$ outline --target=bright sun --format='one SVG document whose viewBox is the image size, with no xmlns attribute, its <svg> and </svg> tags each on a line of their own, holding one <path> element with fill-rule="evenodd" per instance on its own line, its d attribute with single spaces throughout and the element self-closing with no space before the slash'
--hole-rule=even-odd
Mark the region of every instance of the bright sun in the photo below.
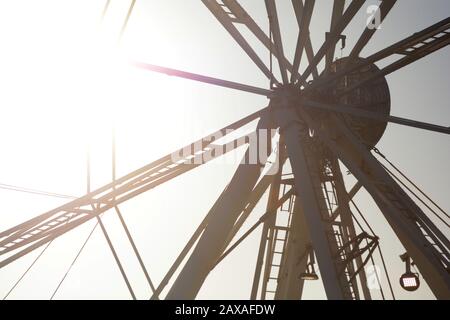
<svg viewBox="0 0 450 320">
<path fill-rule="evenodd" d="M 110 164 L 110 147 L 112 128 L 116 130 L 117 137 L 123 141 L 120 151 L 120 162 L 131 166 L 125 170 L 133 169 L 161 155 L 151 155 L 143 153 L 136 148 L 131 152 L 127 152 L 127 143 L 151 136 L 142 133 L 142 128 L 151 128 L 157 132 L 167 130 L 160 119 L 164 108 L 158 107 L 168 95 L 167 77 L 141 71 L 130 65 L 128 57 L 132 54 L 119 44 L 117 26 L 98 23 L 104 1 L 66 1 L 44 0 L 45 6 L 41 1 L 1 2 L 0 7 L 0 34 L 4 44 L 0 66 L 0 86 L 2 90 L 0 101 L 2 112 L 0 119 L 0 134 L 5 138 L 1 146 L 9 156 L 1 160 L 5 167 L 15 166 L 16 159 L 29 159 L 34 153 L 47 154 L 47 160 L 42 157 L 38 170 L 47 173 L 48 178 L 42 179 L 36 175 L 36 181 L 42 181 L 34 187 L 50 190 L 63 189 L 83 177 L 82 167 L 72 174 L 73 179 L 58 177 L 57 168 L 50 162 L 53 152 L 64 153 L 66 164 L 73 162 L 75 167 L 84 166 L 83 158 L 88 146 L 97 152 L 93 161 L 99 163 L 100 169 Z M 32 186 L 34 177 L 27 172 L 28 178 L 18 182 L 19 173 L 11 171 L 3 175 L 3 180 Z M 170 98 L 175 104 L 182 105 L 182 95 Z M 93 184 L 98 185 L 108 182 L 110 178 L 109 170 L 104 179 Z M 160 141 L 151 141 L 153 149 L 158 150 Z M 112 21 L 122 21 L 121 17 Z M 118 10 L 122 15 L 124 10 Z"/>
</svg>

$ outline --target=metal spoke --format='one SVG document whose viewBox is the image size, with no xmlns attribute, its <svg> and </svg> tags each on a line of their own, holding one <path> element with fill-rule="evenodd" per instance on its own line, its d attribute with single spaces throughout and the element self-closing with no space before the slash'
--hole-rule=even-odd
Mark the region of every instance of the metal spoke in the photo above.
<svg viewBox="0 0 450 320">
<path fill-rule="evenodd" d="M 144 167 L 116 180 L 115 184 L 110 183 L 77 199 L 66 204 L 0 233 L 0 256 L 13 251 L 16 252 L 0 262 L 0 268 L 67 232 L 84 223 L 119 204 L 170 180 L 234 149 L 245 143 L 245 139 L 238 138 L 224 145 L 213 144 L 214 139 L 227 133 L 227 129 L 237 129 L 261 116 L 268 109 L 263 109 L 191 144 L 177 151 L 176 155 L 188 148 L 189 156 L 183 157 L 182 161 L 194 155 L 193 164 L 180 164 L 172 162 L 172 153 Z M 203 157 L 198 151 L 204 151 L 208 153 L 201 163 L 195 164 L 195 157 Z M 66 223 L 68 213 L 71 217 L 70 222 Z M 28 246 L 21 250 L 22 246 Z"/>
<path fill-rule="evenodd" d="M 314 10 L 315 0 L 306 0 L 304 7 L 301 0 L 291 0 L 295 10 L 299 27 L 299 33 L 294 57 L 293 68 L 293 72 L 291 75 L 291 80 L 292 84 L 296 80 L 304 48 L 306 53 L 310 55 L 308 59 L 311 63 L 312 58 L 311 55 L 312 51 L 312 47 L 309 35 L 309 27 L 313 11 Z M 314 73 L 318 78 L 317 68 L 312 69 Z"/>
<path fill-rule="evenodd" d="M 450 44 L 450 33 L 445 36 L 441 37 L 440 40 L 436 40 L 431 43 L 425 45 L 421 48 L 415 50 L 414 54 L 408 55 L 401 59 L 397 61 L 390 64 L 371 76 L 351 86 L 345 90 L 340 93 L 337 97 L 341 97 L 346 95 L 351 92 L 365 85 L 366 85 L 379 78 L 385 76 L 406 66 L 443 48 Z"/>
<path fill-rule="evenodd" d="M 223 0 L 223 5 L 221 6 L 226 6 L 227 8 L 235 17 L 231 21 L 237 24 L 245 25 L 254 36 L 265 46 L 267 50 L 271 50 L 275 45 L 269 37 L 258 25 L 252 18 L 236 0 Z M 291 63 L 289 61 L 285 56 L 279 56 L 278 51 L 271 52 L 278 60 L 282 60 L 288 71 L 292 73 L 293 68 Z M 312 46 L 308 46 L 308 49 Z M 312 52 L 310 56 L 313 56 Z M 308 44 L 310 45 L 310 40 Z"/>
<path fill-rule="evenodd" d="M 215 0 L 202 0 L 203 3 L 210 11 L 234 39 L 253 61 L 258 67 L 266 76 L 267 78 L 273 80 L 276 84 L 278 82 L 270 70 L 260 58 L 241 34 L 238 29 L 234 26 L 233 21 L 229 14 L 224 10 L 223 5 L 218 4 Z"/>
<path fill-rule="evenodd" d="M 280 29 L 276 7 L 275 0 L 265 0 L 266 8 L 269 19 L 269 22 L 271 26 L 271 31 L 273 35 L 274 39 L 275 49 L 279 57 L 284 57 L 283 45 L 282 42 Z M 284 84 L 287 84 L 288 82 L 286 67 L 283 60 L 279 58 L 278 62 L 280 69 L 281 76 Z M 294 71 L 295 73 L 295 68 Z"/>
<path fill-rule="evenodd" d="M 358 57 L 362 50 L 367 44 L 373 36 L 377 30 L 377 28 L 370 29 L 366 27 L 364 31 L 353 48 L 349 56 L 350 58 L 349 63 L 356 57 Z M 382 23 L 386 17 L 395 4 L 397 0 L 383 0 L 379 8 L 380 12 L 380 17 Z"/>
<path fill-rule="evenodd" d="M 330 34 L 332 34 L 337 25 L 338 21 L 341 19 L 344 11 L 345 4 L 345 0 L 334 0 L 332 15 L 330 29 Z M 336 43 L 330 45 L 326 54 L 326 63 L 325 70 L 328 70 L 332 63 L 334 58 Z"/>
<path fill-rule="evenodd" d="M 332 33 L 330 33 L 328 37 L 324 43 L 316 54 L 313 60 L 302 75 L 299 80 L 299 84 L 300 86 L 305 84 L 308 77 L 311 73 L 314 67 L 316 67 L 323 58 L 331 45 L 335 45 L 339 38 L 339 36 L 359 10 L 363 5 L 365 1 L 363 0 L 353 0 L 347 9 L 342 17 L 337 24 Z"/>
<path fill-rule="evenodd" d="M 389 122 L 411 127 L 419 128 L 422 129 L 446 134 L 450 134 L 450 127 L 446 127 L 427 123 L 408 119 L 394 116 L 389 116 L 386 118 L 379 114 L 361 109 L 360 108 L 344 105 L 330 105 L 322 103 L 311 101 L 306 101 L 301 105 L 310 108 L 314 108 L 348 114 L 355 116 L 360 117 L 376 120 L 384 122 Z"/>
<path fill-rule="evenodd" d="M 354 63 L 340 71 L 316 81 L 310 85 L 305 89 L 306 91 L 310 90 L 333 83 L 336 80 L 359 69 L 376 62 L 398 54 L 406 56 L 404 58 L 395 62 L 388 66 L 391 70 L 388 70 L 390 73 L 423 57 L 445 46 L 446 35 L 450 34 L 450 17 L 443 20 L 392 45 L 371 55 L 360 62 Z M 431 51 L 425 49 L 431 49 Z"/>
<path fill-rule="evenodd" d="M 138 68 L 154 72 L 187 79 L 191 80 L 210 84 L 218 86 L 256 94 L 266 96 L 268 97 L 272 95 L 272 91 L 270 90 L 261 88 L 239 83 L 206 76 L 197 74 L 159 66 L 140 62 L 132 62 L 132 66 L 133 65 Z"/>
</svg>

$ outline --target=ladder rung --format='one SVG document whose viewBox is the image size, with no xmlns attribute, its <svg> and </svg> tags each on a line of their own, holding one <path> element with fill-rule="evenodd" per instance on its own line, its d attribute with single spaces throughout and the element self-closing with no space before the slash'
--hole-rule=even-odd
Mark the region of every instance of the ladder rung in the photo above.
<svg viewBox="0 0 450 320">
<path fill-rule="evenodd" d="M 271 264 L 272 267 L 280 267 L 280 264 Z"/>
</svg>

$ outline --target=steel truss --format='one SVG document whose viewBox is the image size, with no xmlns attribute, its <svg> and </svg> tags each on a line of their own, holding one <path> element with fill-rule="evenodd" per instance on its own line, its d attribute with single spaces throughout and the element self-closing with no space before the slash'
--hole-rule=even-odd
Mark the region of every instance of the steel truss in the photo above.
<svg viewBox="0 0 450 320">
<path fill-rule="evenodd" d="M 369 193 L 437 298 L 450 300 L 450 241 L 446 235 L 407 194 L 386 169 L 370 152 L 373 147 L 348 126 L 344 114 L 376 122 L 390 122 L 446 134 L 450 134 L 450 128 L 368 111 L 359 106 L 341 102 L 343 98 L 363 88 L 369 88 L 375 81 L 412 63 L 450 44 L 450 17 L 363 59 L 358 56 L 377 30 L 365 28 L 341 70 L 331 72 L 337 42 L 344 37 L 343 32 L 365 3 L 361 0 L 335 1 L 331 17 L 330 29 L 322 46 L 314 54 L 311 42 L 309 28 L 316 0 L 291 0 L 299 28 L 295 54 L 292 64 L 285 56 L 275 0 L 264 0 L 269 19 L 270 31 L 268 36 L 236 0 L 201 0 L 206 7 L 270 81 L 272 88 L 266 89 L 154 65 L 135 63 L 139 68 L 269 97 L 269 106 L 177 151 L 184 156 L 177 163 L 168 155 L 80 198 L 0 233 L 0 268 L 90 220 L 130 199 L 243 145 L 259 146 L 260 140 L 236 139 L 224 145 L 215 143 L 214 137 L 226 135 L 228 129 L 237 129 L 259 118 L 257 130 L 279 129 L 278 172 L 274 175 L 261 175 L 269 153 L 263 155 L 260 164 L 241 163 L 232 179 L 183 249 L 157 288 L 153 292 L 152 299 L 158 299 L 176 271 L 180 270 L 165 299 L 194 299 L 211 270 L 255 230 L 262 225 L 261 236 L 250 299 L 301 299 L 305 280 L 300 276 L 309 270 L 316 257 L 328 299 L 372 299 L 364 268 L 379 246 L 379 238 L 357 228 L 349 203 L 362 186 Z M 239 24 L 245 27 L 277 58 L 281 79 L 277 79 L 235 26 Z M 385 58 L 395 61 L 329 97 L 337 82 Z M 240 238 L 234 239 L 256 205 L 268 192 L 267 212 Z M 341 169 L 342 163 L 358 181 L 352 189 L 346 190 Z M 383 0 L 380 6 L 380 16 L 383 21 L 396 3 L 396 0 Z M 304 71 L 299 70 L 303 53 L 310 62 Z M 325 69 L 319 75 L 318 66 L 325 58 Z M 244 158 L 250 157 L 248 149 Z"/>
</svg>

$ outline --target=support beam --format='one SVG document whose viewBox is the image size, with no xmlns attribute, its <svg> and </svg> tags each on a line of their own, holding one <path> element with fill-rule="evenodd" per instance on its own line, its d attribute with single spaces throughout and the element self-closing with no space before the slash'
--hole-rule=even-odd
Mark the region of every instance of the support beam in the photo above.
<svg viewBox="0 0 450 320">
<path fill-rule="evenodd" d="M 339 163 L 337 158 L 333 158 L 333 174 L 338 206 L 339 214 L 343 228 L 344 237 L 345 237 L 348 243 L 357 237 L 356 229 L 353 220 L 351 210 L 349 204 L 350 201 L 359 189 L 361 185 L 358 181 L 354 187 L 347 193 Z M 355 259 L 354 258 L 355 265 L 353 265 L 353 261 L 349 263 L 351 273 L 354 275 L 356 270 L 360 270 L 358 274 L 362 291 L 366 300 L 371 300 L 371 296 L 370 291 L 367 285 L 367 278 L 364 270 L 362 269 L 364 265 L 363 260 L 361 255 L 357 255 Z M 358 288 L 356 281 L 356 274 L 352 280 L 354 287 Z M 348 253 L 350 248 L 346 248 Z"/>
<path fill-rule="evenodd" d="M 108 245 L 112 253 L 116 263 L 125 282 L 131 296 L 133 300 L 137 300 L 128 278 L 123 267 L 117 254 L 112 243 L 104 225 L 100 217 L 101 216 L 97 216 L 97 220 L 99 224 L 104 235 Z"/>
<path fill-rule="evenodd" d="M 326 293 L 328 299 L 339 300 L 344 299 L 344 295 L 341 289 L 339 279 L 335 265 L 335 259 L 330 249 L 328 242 L 328 231 L 323 222 L 321 210 L 324 204 L 317 197 L 316 186 L 312 176 L 314 174 L 310 169 L 308 165 L 308 158 L 307 149 L 300 138 L 308 132 L 307 128 L 302 127 L 301 122 L 299 121 L 295 111 L 291 108 L 281 106 L 274 110 L 275 118 L 280 126 L 280 130 L 284 136 L 288 154 L 294 175 L 295 187 L 297 195 L 303 206 L 303 210 L 309 228 L 312 245 L 316 253 Z"/>
<path fill-rule="evenodd" d="M 251 193 L 247 205 L 238 219 L 234 225 L 225 243 L 225 249 L 229 245 L 235 236 L 241 228 L 259 201 L 274 180 L 274 176 L 266 176 L 261 179 Z"/>
<path fill-rule="evenodd" d="M 313 101 L 306 101 L 301 104 L 307 108 L 313 108 L 336 112 L 339 113 L 343 113 L 355 116 L 379 121 L 384 122 L 389 122 L 411 127 L 447 134 L 450 134 L 450 127 L 443 126 L 426 123 L 404 118 L 393 116 L 389 116 L 386 118 L 381 115 L 363 109 L 342 104 L 337 104 L 331 105 Z"/>
<path fill-rule="evenodd" d="M 183 299 L 194 299 L 212 268 L 224 249 L 225 242 L 231 231 L 235 223 L 248 201 L 248 197 L 255 185 L 260 174 L 261 168 L 261 164 L 241 164 L 230 182 L 224 192 L 211 209 L 211 216 L 205 229 L 197 244 L 168 293 L 166 299 L 176 300 Z M 262 118 L 258 126 L 259 129 L 267 129 L 271 128 L 270 121 L 266 118 Z M 256 144 L 250 145 L 250 150 L 258 148 L 258 141 Z M 248 149 L 243 159 L 247 159 L 249 155 Z M 265 159 L 259 159 L 261 163 L 265 163 Z"/>
<path fill-rule="evenodd" d="M 336 44 L 338 40 L 340 35 L 359 10 L 363 5 L 365 1 L 363 0 L 353 0 L 347 9 L 342 17 L 336 25 L 333 32 L 329 34 L 329 36 L 316 54 L 313 60 L 309 65 L 300 78 L 298 82 L 300 86 L 304 85 L 306 83 L 306 79 L 308 78 L 312 71 L 319 63 L 323 58 L 328 51 L 331 46 Z"/>
<path fill-rule="evenodd" d="M 346 195 L 346 198 L 340 201 L 343 201 L 348 205 L 356 194 L 360 189 L 362 186 L 362 184 L 358 181 L 350 190 Z M 340 215 L 341 206 L 339 205 L 333 212 L 331 218 L 332 220 L 336 219 L 337 216 Z"/>
<path fill-rule="evenodd" d="M 275 51 L 277 52 L 277 56 L 284 57 L 284 53 L 282 40 L 281 35 L 280 28 L 277 11 L 276 7 L 275 0 L 265 0 L 266 9 L 269 18 L 269 22 L 271 26 L 271 31 L 273 35 L 275 47 Z M 282 79 L 284 84 L 288 84 L 287 69 L 283 61 L 281 58 L 278 62 Z M 295 68 L 292 72 L 296 72 Z"/>
<path fill-rule="evenodd" d="M 319 88 L 324 88 L 333 83 L 340 78 L 368 65 L 396 55 L 404 55 L 406 59 L 397 60 L 396 62 L 392 63 L 390 68 L 396 67 L 397 69 L 421 58 L 431 53 L 431 50 L 436 51 L 445 44 L 445 35 L 450 33 L 450 18 L 447 18 L 406 38 L 371 55 L 360 62 L 350 64 L 345 68 L 331 75 L 322 78 L 309 85 L 305 90 L 305 93 L 311 90 Z"/>
<path fill-rule="evenodd" d="M 204 230 L 207 225 L 208 221 L 210 217 L 209 213 L 202 221 L 186 244 L 183 249 L 174 262 L 166 274 L 153 294 L 150 300 L 158 300 L 159 296 L 166 286 L 189 252 Z"/>
<path fill-rule="evenodd" d="M 239 31 L 233 24 L 233 19 L 216 0 L 202 0 L 203 3 L 228 32 L 261 71 L 265 74 L 267 78 L 277 83 L 279 83 L 269 69 L 252 48 Z"/>
<path fill-rule="evenodd" d="M 129 241 L 131 245 L 142 270 L 153 294 L 156 290 L 151 279 L 140 254 L 128 228 L 122 215 L 118 207 L 119 206 L 115 206 L 115 210 L 118 216 L 126 234 Z"/>
<path fill-rule="evenodd" d="M 267 109 L 263 109 L 215 132 L 151 163 L 120 178 L 81 197 L 0 233 L 0 256 L 9 252 L 14 253 L 0 261 L 0 268 L 10 263 L 84 223 L 119 204 L 170 180 L 234 149 L 241 145 L 246 143 L 245 139 L 236 139 L 225 145 L 216 145 L 212 142 L 226 134 L 228 129 L 235 130 L 265 114 Z M 188 152 L 177 163 L 172 162 L 174 154 L 179 155 L 186 151 Z"/>
<path fill-rule="evenodd" d="M 330 34 L 333 34 L 338 23 L 338 22 L 342 17 L 344 10 L 345 4 L 345 0 L 335 0 L 333 4 L 333 8 L 331 20 L 330 30 Z M 336 43 L 330 45 L 326 53 L 326 59 L 325 70 L 328 71 L 334 59 Z"/>
<path fill-rule="evenodd" d="M 183 71 L 140 62 L 132 62 L 131 64 L 136 67 L 145 70 L 168 75 L 200 82 L 241 91 L 252 93 L 269 97 L 273 94 L 271 90 L 261 88 L 239 83 L 234 82 L 211 77 L 188 72 Z"/>
<path fill-rule="evenodd" d="M 298 77 L 297 77 L 299 68 L 303 54 L 303 49 L 309 55 L 308 60 L 312 60 L 311 54 L 312 48 L 309 33 L 309 27 L 311 20 L 315 4 L 315 0 L 306 0 L 304 7 L 301 0 L 294 0 L 292 1 L 297 18 L 298 23 L 299 27 L 299 32 L 294 57 L 293 68 L 293 72 L 291 75 L 291 83 L 294 83 Z M 318 78 L 317 68 L 314 68 L 313 71 Z"/>
<path fill-rule="evenodd" d="M 265 221 L 269 219 L 277 210 L 281 206 L 294 194 L 291 190 L 278 200 L 274 208 L 267 212 L 255 223 L 238 239 L 228 248 L 224 252 L 218 259 L 215 263 L 213 267 L 215 267 L 227 256 L 235 249 L 254 231 Z"/>
<path fill-rule="evenodd" d="M 272 50 L 275 46 L 274 42 L 270 39 L 268 35 L 262 30 L 252 18 L 244 9 L 237 0 L 222 0 L 224 7 L 225 5 L 228 9 L 235 17 L 232 21 L 236 24 L 241 24 L 246 26 L 249 30 L 261 43 L 267 50 Z M 273 50 L 272 54 L 279 60 L 283 61 L 282 63 L 284 64 L 290 73 L 293 73 L 293 68 L 291 64 L 288 59 L 284 56 L 280 56 L 276 50 Z M 311 57 L 313 56 L 312 49 L 310 41 L 309 42 L 309 46 Z"/>
<path fill-rule="evenodd" d="M 446 34 L 448 35 L 442 37 L 438 40 L 436 40 L 431 43 L 426 44 L 422 47 L 415 50 L 401 59 L 390 64 L 371 76 L 358 83 L 356 83 L 337 95 L 338 98 L 344 96 L 357 89 L 363 86 L 366 86 L 378 78 L 386 76 L 427 56 L 445 47 L 450 44 L 450 33 Z"/>
<path fill-rule="evenodd" d="M 422 211 L 408 196 L 405 192 L 382 167 L 369 151 L 338 118 L 334 117 L 332 123 L 326 128 L 332 128 L 332 132 L 320 129 L 306 113 L 301 111 L 301 115 L 308 123 L 311 128 L 315 129 L 321 141 L 327 145 L 352 172 L 364 186 L 366 190 L 370 193 L 388 222 L 407 251 L 413 258 L 421 273 L 438 299 L 450 299 L 450 277 L 447 264 L 450 259 L 448 240 L 439 230 L 425 215 Z"/>
<path fill-rule="evenodd" d="M 358 40 L 352 50 L 349 56 L 350 57 L 349 62 L 350 63 L 357 57 L 358 57 L 361 52 L 376 32 L 377 28 L 370 29 L 366 27 Z M 380 22 L 383 22 L 395 4 L 397 0 L 383 0 L 379 8 L 380 12 Z"/>
</svg>

